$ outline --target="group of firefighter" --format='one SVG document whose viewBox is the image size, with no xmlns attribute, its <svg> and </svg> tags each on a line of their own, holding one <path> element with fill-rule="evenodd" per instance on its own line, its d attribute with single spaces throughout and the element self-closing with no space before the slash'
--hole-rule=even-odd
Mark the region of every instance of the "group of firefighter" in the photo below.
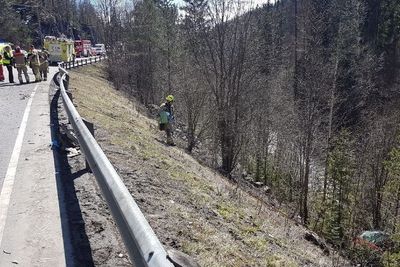
<svg viewBox="0 0 400 267">
<path fill-rule="evenodd" d="M 8 72 L 8 77 L 9 83 L 14 83 L 13 68 L 16 68 L 18 73 L 18 79 L 21 85 L 24 83 L 23 76 L 24 76 L 26 84 L 30 82 L 28 74 L 28 66 L 31 68 L 35 77 L 35 82 L 45 81 L 47 80 L 47 76 L 49 64 L 48 60 L 49 54 L 46 49 L 38 50 L 32 45 L 30 47 L 28 53 L 24 52 L 19 46 L 15 46 L 15 50 L 12 50 L 11 46 L 8 45 L 4 47 L 3 51 L 0 55 L 0 82 L 5 80 L 4 70 L 2 69 L 6 68 Z"/>
<path fill-rule="evenodd" d="M 22 73 L 24 75 L 26 84 L 30 82 L 28 74 L 28 65 L 32 70 L 35 77 L 35 82 L 46 81 L 48 71 L 49 63 L 48 61 L 49 55 L 46 49 L 38 50 L 32 45 L 31 45 L 28 53 L 25 53 L 18 45 L 13 52 L 10 45 L 4 47 L 3 53 L 0 53 L 0 82 L 4 81 L 5 79 L 3 71 L 3 66 L 7 69 L 8 73 L 9 82 L 14 84 L 13 67 L 17 68 L 19 84 L 24 84 Z M 174 108 L 173 106 L 174 98 L 173 94 L 166 97 L 166 102 L 161 105 L 159 111 L 159 129 L 166 132 L 167 138 L 167 145 L 175 146 L 173 138 L 173 129 L 172 125 L 174 122 Z"/>
</svg>

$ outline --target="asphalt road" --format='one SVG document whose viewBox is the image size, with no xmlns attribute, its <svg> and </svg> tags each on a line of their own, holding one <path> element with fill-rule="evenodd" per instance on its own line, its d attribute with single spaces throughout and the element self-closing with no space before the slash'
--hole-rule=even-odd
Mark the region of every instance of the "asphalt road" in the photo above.
<svg viewBox="0 0 400 267">
<path fill-rule="evenodd" d="M 15 142 L 24 112 L 30 96 L 36 85 L 41 83 L 19 84 L 16 68 L 13 68 L 14 72 L 14 84 L 10 84 L 8 81 L 8 71 L 3 67 L 4 75 L 6 79 L 4 82 L 0 82 L 0 135 L 1 139 L 0 144 L 0 193 L 3 182 L 8 166 L 11 155 Z M 30 81 L 35 81 L 34 76 L 31 69 L 28 68 L 28 72 Z M 49 79 L 51 79 L 56 69 L 55 67 L 50 67 L 53 73 L 49 73 Z M 78 58 L 76 62 L 88 60 L 90 58 Z"/>
<path fill-rule="evenodd" d="M 66 266 L 64 237 L 68 232 L 64 231 L 61 218 L 63 202 L 58 192 L 59 181 L 56 174 L 53 152 L 50 145 L 52 141 L 51 137 L 49 96 L 50 80 L 43 82 L 19 85 L 17 78 L 16 84 L 0 83 L 0 118 L 1 122 L 0 163 L 0 266 L 38 266 L 42 267 Z M 57 69 L 53 66 L 50 70 L 49 77 L 53 77 Z M 30 80 L 35 80 L 30 69 Z"/>
<path fill-rule="evenodd" d="M 16 139 L 23 115 L 30 96 L 36 84 L 37 83 L 24 84 L 20 85 L 18 81 L 16 70 L 14 68 L 14 79 L 15 83 L 13 84 L 8 83 L 8 72 L 4 68 L 4 73 L 6 78 L 6 82 L 0 82 L 0 123 L 1 121 L 0 134 L 1 139 L 0 146 L 0 192 L 2 187 L 3 181 L 5 176 Z M 33 81 L 34 77 L 32 72 L 30 69 L 29 72 L 30 80 Z"/>
</svg>

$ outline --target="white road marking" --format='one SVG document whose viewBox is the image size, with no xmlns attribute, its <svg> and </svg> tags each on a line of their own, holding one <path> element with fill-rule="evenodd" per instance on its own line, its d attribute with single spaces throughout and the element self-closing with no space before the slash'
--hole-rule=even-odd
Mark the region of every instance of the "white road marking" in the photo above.
<svg viewBox="0 0 400 267">
<path fill-rule="evenodd" d="M 34 95 L 35 95 L 38 85 L 36 85 L 32 93 L 25 109 L 21 124 L 18 133 L 17 137 L 11 157 L 6 174 L 3 185 L 0 195 L 0 245 L 1 245 L 4 229 L 6 221 L 9 204 L 14 183 L 18 162 L 22 146 L 24 136 L 30 111 Z"/>
</svg>

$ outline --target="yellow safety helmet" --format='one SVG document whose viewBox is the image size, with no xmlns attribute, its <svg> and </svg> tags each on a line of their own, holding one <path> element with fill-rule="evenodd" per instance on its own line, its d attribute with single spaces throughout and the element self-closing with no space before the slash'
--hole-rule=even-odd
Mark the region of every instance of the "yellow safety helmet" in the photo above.
<svg viewBox="0 0 400 267">
<path fill-rule="evenodd" d="M 172 95 L 168 95 L 166 98 L 167 101 L 170 102 L 174 101 L 174 96 Z"/>
</svg>

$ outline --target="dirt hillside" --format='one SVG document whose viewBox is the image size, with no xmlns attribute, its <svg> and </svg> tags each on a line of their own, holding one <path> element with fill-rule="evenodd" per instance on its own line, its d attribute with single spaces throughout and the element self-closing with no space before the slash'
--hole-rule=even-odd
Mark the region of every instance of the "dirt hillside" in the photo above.
<svg viewBox="0 0 400 267">
<path fill-rule="evenodd" d="M 213 170 L 203 166 L 179 147 L 168 147 L 164 145 L 165 136 L 157 128 L 156 121 L 139 112 L 142 108 L 119 91 L 114 89 L 100 65 L 95 65 L 71 71 L 70 88 L 80 115 L 95 123 L 96 139 L 119 173 L 155 232 L 167 249 L 172 248 L 182 251 L 192 256 L 202 266 L 346 266 L 343 262 L 334 264 L 338 257 L 324 255 L 322 250 L 304 239 L 305 229 L 276 211 L 246 193 Z M 79 194 L 98 196 L 98 192 L 92 192 L 88 190 Z M 97 216 L 110 216 L 105 212 L 98 212 Z M 106 209 L 103 205 L 95 209 Z M 95 242 L 90 237 L 88 242 Z"/>
</svg>

